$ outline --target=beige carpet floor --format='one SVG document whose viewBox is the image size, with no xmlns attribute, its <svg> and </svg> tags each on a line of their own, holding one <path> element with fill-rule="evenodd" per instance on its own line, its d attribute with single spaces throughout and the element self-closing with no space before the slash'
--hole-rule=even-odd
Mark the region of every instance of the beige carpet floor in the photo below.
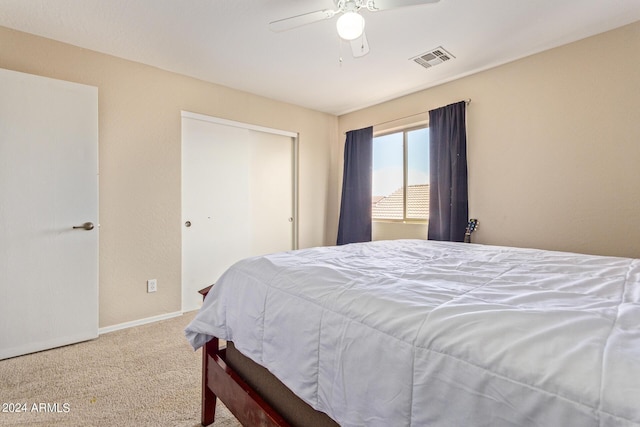
<svg viewBox="0 0 640 427">
<path fill-rule="evenodd" d="M 175 318 L 105 334 L 95 340 L 0 361 L 0 426 L 179 426 L 194 427 L 200 425 L 200 399 L 201 351 L 194 352 L 183 335 L 183 330 L 196 312 Z M 241 425 L 219 402 L 215 427 L 236 427 Z"/>
</svg>

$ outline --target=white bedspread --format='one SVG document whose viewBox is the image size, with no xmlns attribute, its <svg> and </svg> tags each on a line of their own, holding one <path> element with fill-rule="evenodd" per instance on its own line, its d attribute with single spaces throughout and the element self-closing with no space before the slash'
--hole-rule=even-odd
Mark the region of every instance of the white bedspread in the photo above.
<svg viewBox="0 0 640 427">
<path fill-rule="evenodd" d="M 343 426 L 543 426 L 640 426 L 640 260 L 422 240 L 404 240 L 315 248 L 246 259 L 231 267 L 209 293 L 200 312 L 185 331 L 195 349 L 214 336 L 233 341 L 242 353 L 264 366 L 313 407 L 328 414 Z"/>
</svg>

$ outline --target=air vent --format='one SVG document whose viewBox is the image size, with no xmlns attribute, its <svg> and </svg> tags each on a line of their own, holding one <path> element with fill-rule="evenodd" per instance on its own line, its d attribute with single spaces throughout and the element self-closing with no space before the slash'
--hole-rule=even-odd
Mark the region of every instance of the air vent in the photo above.
<svg viewBox="0 0 640 427">
<path fill-rule="evenodd" d="M 438 47 L 411 59 L 418 64 L 426 68 L 430 68 L 444 62 L 455 58 L 453 55 L 440 46 Z"/>
</svg>

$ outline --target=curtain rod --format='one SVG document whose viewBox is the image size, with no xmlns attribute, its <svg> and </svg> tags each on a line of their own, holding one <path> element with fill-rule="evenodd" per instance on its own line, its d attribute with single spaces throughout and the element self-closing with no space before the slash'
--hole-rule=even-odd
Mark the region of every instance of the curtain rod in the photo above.
<svg viewBox="0 0 640 427">
<path fill-rule="evenodd" d="M 421 112 L 406 116 L 394 119 L 379 123 L 373 125 L 374 127 L 386 124 L 405 119 L 421 115 L 430 112 L 428 111 L 425 111 Z M 470 98 L 465 100 L 464 101 L 467 106 L 471 103 L 471 99 Z"/>
</svg>

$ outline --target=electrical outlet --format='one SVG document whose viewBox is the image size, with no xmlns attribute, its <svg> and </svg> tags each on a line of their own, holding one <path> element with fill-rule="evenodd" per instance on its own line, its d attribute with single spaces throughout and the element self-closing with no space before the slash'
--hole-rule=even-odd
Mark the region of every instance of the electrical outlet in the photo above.
<svg viewBox="0 0 640 427">
<path fill-rule="evenodd" d="M 157 290 L 157 279 L 150 279 L 148 280 L 147 281 L 147 292 L 149 293 L 158 291 Z"/>
</svg>

